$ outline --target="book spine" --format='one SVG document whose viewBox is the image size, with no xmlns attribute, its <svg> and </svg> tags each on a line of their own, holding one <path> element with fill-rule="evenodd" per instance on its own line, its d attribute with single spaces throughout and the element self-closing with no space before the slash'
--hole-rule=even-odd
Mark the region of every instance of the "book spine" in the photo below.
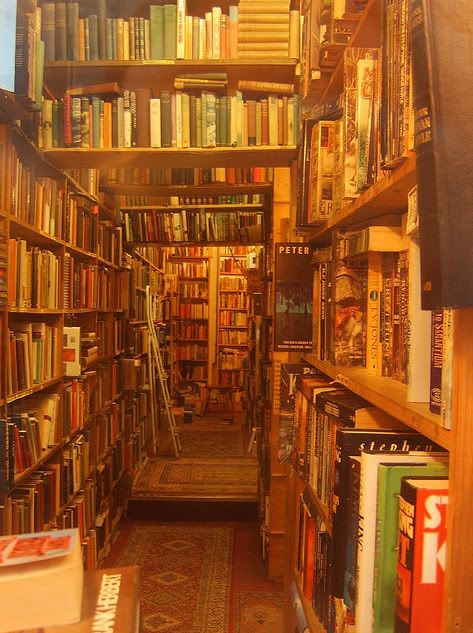
<svg viewBox="0 0 473 633">
<path fill-rule="evenodd" d="M 159 5 L 150 5 L 150 53 L 153 60 L 163 59 L 164 55 L 164 50 L 163 46 L 164 42 L 164 18 L 163 7 Z"/>
<path fill-rule="evenodd" d="M 212 59 L 221 59 L 221 22 L 222 12 L 220 7 L 212 7 L 212 36 L 213 40 L 212 51 Z"/>
<path fill-rule="evenodd" d="M 49 2 L 42 5 L 42 28 L 41 37 L 45 44 L 45 61 L 55 61 L 56 57 L 56 35 L 55 28 L 56 30 L 55 17 L 55 3 Z"/>
<path fill-rule="evenodd" d="M 176 59 L 185 59 L 185 42 L 186 6 L 186 0 L 177 0 L 176 15 Z"/>
<path fill-rule="evenodd" d="M 164 59 L 176 59 L 176 46 L 177 24 L 177 9 L 176 5 L 164 4 Z"/>
<path fill-rule="evenodd" d="M 106 0 L 97 0 L 97 26 L 98 48 L 98 58 L 102 60 L 107 59 L 106 52 L 107 52 L 106 45 Z"/>
<path fill-rule="evenodd" d="M 64 2 L 57 2 L 55 6 L 55 17 L 56 39 L 55 46 L 56 56 L 56 60 L 61 61 L 67 61 L 67 31 L 66 10 L 66 6 Z"/>
<path fill-rule="evenodd" d="M 443 334 L 444 322 L 442 310 L 434 310 L 431 314 L 431 346 L 430 369 L 430 393 L 429 406 L 431 412 L 440 415 L 441 411 L 442 395 L 442 376 L 443 354 Z"/>
</svg>

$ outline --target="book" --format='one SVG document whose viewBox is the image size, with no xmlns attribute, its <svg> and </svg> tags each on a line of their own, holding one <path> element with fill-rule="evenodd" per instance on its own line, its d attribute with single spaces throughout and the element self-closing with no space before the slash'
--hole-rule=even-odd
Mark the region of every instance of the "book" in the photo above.
<svg viewBox="0 0 473 633">
<path fill-rule="evenodd" d="M 431 476 L 440 477 L 448 475 L 448 465 L 440 464 L 438 460 L 422 465 L 390 465 L 380 464 L 378 471 L 378 485 L 376 509 L 376 538 L 374 562 L 373 615 L 374 623 L 374 630 L 378 633 L 392 633 L 394 629 L 397 550 L 399 507 L 399 497 L 401 490 L 401 481 L 403 477 L 420 476 Z"/>
<path fill-rule="evenodd" d="M 0 537 L 0 594 L 2 598 L 2 616 L 0 626 L 2 632 L 24 629 L 72 624 L 79 621 L 81 617 L 83 584 L 83 572 L 81 548 L 78 530 L 73 529 Z M 51 595 L 60 595 L 61 599 L 51 604 Z M 27 601 L 28 609 L 22 608 Z"/>
<path fill-rule="evenodd" d="M 472 233 L 469 214 L 458 214 L 456 210 L 468 208 L 471 198 L 467 169 L 461 158 L 469 149 L 473 140 L 473 128 L 467 126 L 460 138 L 442 125 L 442 119 L 459 120 L 465 115 L 465 96 L 470 89 L 470 78 L 466 70 L 470 56 L 468 32 L 471 16 L 468 3 L 451 0 L 438 6 L 423 0 L 409 2 L 409 19 L 414 89 L 415 144 L 421 253 L 422 285 L 422 308 L 429 309 L 467 307 L 473 305 L 473 280 L 468 273 L 470 257 L 469 240 L 464 238 Z M 452 33 L 458 33 L 455 42 L 458 63 L 452 68 L 448 61 Z M 452 14 L 445 29 L 445 19 Z M 439 185 L 432 188 L 433 180 Z M 455 87 L 460 87 L 460 94 Z"/>
<path fill-rule="evenodd" d="M 357 593 L 356 602 L 356 633 L 365 633 L 373 630 L 373 609 L 374 563 L 376 532 L 376 515 L 373 509 L 375 505 L 378 486 L 378 468 L 380 464 L 413 464 L 422 465 L 431 461 L 437 464 L 442 464 L 442 456 L 437 453 L 430 455 L 413 452 L 405 454 L 368 452 L 363 450 L 361 456 L 359 515 L 359 533 L 357 557 L 356 588 Z M 444 459 L 444 462 L 447 458 L 446 453 Z"/>
<path fill-rule="evenodd" d="M 447 478 L 419 478 L 407 477 L 402 479 L 399 503 L 398 556 L 396 587 L 396 606 L 395 633 L 433 633 L 440 630 L 442 621 L 443 591 L 446 555 L 447 528 L 446 517 L 449 495 L 449 483 Z"/>
<path fill-rule="evenodd" d="M 64 361 L 64 374 L 67 376 L 79 376 L 81 373 L 80 350 L 80 346 L 81 328 L 76 326 L 66 326 L 64 329 L 64 349 L 63 353 Z"/>
</svg>

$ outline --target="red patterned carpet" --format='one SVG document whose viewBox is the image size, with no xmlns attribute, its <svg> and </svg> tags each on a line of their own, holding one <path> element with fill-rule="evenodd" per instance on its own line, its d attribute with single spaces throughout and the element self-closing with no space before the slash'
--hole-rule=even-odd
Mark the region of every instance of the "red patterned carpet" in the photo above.
<svg viewBox="0 0 473 633">
<path fill-rule="evenodd" d="M 108 567 L 137 564 L 141 569 L 141 590 L 140 595 L 145 633 L 282 633 L 282 584 L 266 580 L 263 563 L 260 559 L 257 526 L 252 523 L 209 523 L 161 524 L 154 522 L 127 522 L 104 565 Z"/>
</svg>

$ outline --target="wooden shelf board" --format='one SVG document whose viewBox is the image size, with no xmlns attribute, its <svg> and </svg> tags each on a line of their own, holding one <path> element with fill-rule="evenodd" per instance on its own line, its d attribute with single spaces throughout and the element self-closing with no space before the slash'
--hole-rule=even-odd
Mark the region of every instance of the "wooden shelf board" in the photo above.
<svg viewBox="0 0 473 633">
<path fill-rule="evenodd" d="M 9 313 L 14 314 L 25 314 L 34 316 L 35 315 L 60 315 L 64 313 L 64 310 L 60 308 L 55 309 L 53 308 L 22 308 L 10 307 L 8 309 Z"/>
<path fill-rule="evenodd" d="M 407 194 L 414 186 L 416 182 L 415 156 L 412 152 L 407 158 L 397 169 L 390 171 L 375 184 L 322 225 L 316 228 L 301 229 L 309 242 L 329 243 L 331 234 L 334 229 L 342 228 L 356 224 L 372 221 L 377 217 L 393 213 L 404 213 L 407 209 Z"/>
<path fill-rule="evenodd" d="M 326 633 L 324 626 L 320 622 L 317 616 L 314 611 L 312 606 L 310 602 L 305 596 L 302 589 L 302 580 L 299 572 L 296 571 L 294 577 L 295 581 L 303 608 L 311 633 Z"/>
<path fill-rule="evenodd" d="M 266 167 L 280 167 L 289 166 L 297 155 L 297 146 L 252 146 L 248 147 L 175 148 L 124 148 L 102 149 L 70 148 L 50 149 L 44 150 L 44 156 L 60 169 L 75 168 L 105 168 L 148 167 L 161 168 L 165 167 L 194 168 L 197 164 L 200 168 L 211 167 L 250 167 L 255 166 Z"/>
<path fill-rule="evenodd" d="M 120 184 L 116 184 L 103 185 L 102 189 L 108 193 L 114 195 L 120 195 L 163 196 L 180 195 L 193 197 L 206 195 L 207 196 L 257 194 L 267 194 L 272 193 L 273 186 L 272 183 L 251 183 L 245 184 L 213 183 L 198 185 L 177 184 L 163 185 L 154 185 Z"/>
<path fill-rule="evenodd" d="M 167 213 L 182 210 L 200 209 L 222 211 L 229 209 L 230 210 L 251 210 L 259 210 L 264 209 L 264 205 L 257 203 L 243 204 L 245 203 L 229 203 L 213 204 L 191 204 L 187 205 L 183 204 L 175 205 L 154 205 L 128 206 L 121 206 L 120 210 L 125 212 L 132 211 L 143 212 L 153 210 L 167 212 Z"/>
<path fill-rule="evenodd" d="M 66 243 L 64 241 L 45 232 L 31 225 L 25 221 L 10 215 L 10 223 L 15 229 L 15 237 L 19 237 L 26 240 L 33 245 L 45 246 L 49 248 L 57 246 L 63 247 Z"/>
<path fill-rule="evenodd" d="M 40 467 L 53 457 L 64 446 L 64 442 L 60 442 L 53 447 L 47 449 L 35 463 L 20 473 L 16 474 L 14 478 L 14 486 L 16 486 L 33 473 Z"/>
<path fill-rule="evenodd" d="M 7 404 L 41 391 L 62 381 L 64 377 L 60 376 L 27 389 L 18 392 L 14 394 L 10 395 L 6 397 Z"/>
<path fill-rule="evenodd" d="M 327 362 L 318 360 L 315 354 L 309 353 L 303 355 L 303 359 L 330 377 L 339 381 L 349 389 L 410 427 L 423 434 L 445 448 L 449 450 L 451 439 L 450 431 L 441 426 L 439 416 L 431 413 L 427 403 L 411 403 L 406 400 L 407 389 L 406 385 L 389 378 L 374 376 L 370 375 L 364 368 L 337 367 Z"/>
<path fill-rule="evenodd" d="M 165 246 L 169 247 L 174 246 L 191 246 L 195 245 L 195 242 L 188 242 L 173 240 L 175 241 L 135 241 L 125 242 L 123 246 Z M 227 246 L 260 246 L 266 243 L 262 241 L 240 242 L 220 241 L 217 242 L 201 241 L 200 244 L 211 247 L 212 246 L 220 247 Z"/>
</svg>

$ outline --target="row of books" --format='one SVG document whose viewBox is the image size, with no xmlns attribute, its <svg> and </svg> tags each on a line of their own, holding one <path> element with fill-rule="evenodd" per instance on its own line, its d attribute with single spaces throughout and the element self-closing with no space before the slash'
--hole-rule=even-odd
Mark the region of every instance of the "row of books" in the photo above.
<svg viewBox="0 0 473 633">
<path fill-rule="evenodd" d="M 244 275 L 246 270 L 246 262 L 242 259 L 236 259 L 232 256 L 233 257 L 221 257 L 219 264 L 220 268 L 219 269 L 221 274 L 225 275 L 225 273 L 237 274 Z M 220 280 L 221 287 L 227 283 L 227 281 L 223 276 Z M 243 283 L 247 282 L 243 279 L 241 279 Z"/>
<path fill-rule="evenodd" d="M 120 286 L 120 279 L 112 269 L 83 262 L 66 252 L 64 256 L 64 274 L 63 303 L 65 309 L 83 308 L 109 310 L 118 309 Z"/>
<path fill-rule="evenodd" d="M 208 362 L 208 352 L 207 347 L 197 344 L 192 344 L 176 341 L 175 356 L 176 360 L 190 360 Z"/>
<path fill-rule="evenodd" d="M 180 297 L 187 298 L 199 298 L 208 299 L 208 287 L 206 283 L 200 282 L 196 282 L 182 281 L 179 285 L 179 293 Z"/>
<path fill-rule="evenodd" d="M 210 248 L 205 246 L 195 245 L 189 246 L 175 246 L 168 250 L 169 258 L 175 257 L 190 258 L 196 257 L 197 258 L 204 258 L 210 256 Z"/>
<path fill-rule="evenodd" d="M 248 307 L 248 299 L 246 294 L 236 293 L 231 293 L 227 292 L 224 294 L 220 294 L 220 308 L 225 309 L 225 308 L 246 310 Z"/>
<path fill-rule="evenodd" d="M 222 276 L 219 281 L 219 287 L 221 291 L 228 292 L 246 292 L 247 285 L 246 278 L 242 276 L 238 277 Z M 223 265 L 224 268 L 228 267 L 228 264 Z M 229 270 L 225 272 L 230 272 Z"/>
<path fill-rule="evenodd" d="M 240 370 L 236 369 L 230 370 L 223 369 L 225 370 L 219 370 L 218 374 L 218 378 L 219 386 L 228 387 L 242 387 L 245 385 L 246 375 L 246 370 Z"/>
<path fill-rule="evenodd" d="M 197 210 L 172 211 L 168 212 L 153 210 L 138 212 L 122 212 L 124 223 L 125 238 L 127 242 L 195 242 L 222 242 L 235 241 L 250 242 L 263 240 L 262 219 L 261 213 L 239 211 L 229 212 L 202 208 Z"/>
<path fill-rule="evenodd" d="M 193 261 L 173 262 L 167 259 L 165 273 L 168 274 L 175 274 L 182 278 L 198 278 L 202 279 L 208 277 L 209 269 L 209 264 L 207 260 L 199 261 Z"/>
<path fill-rule="evenodd" d="M 184 361 L 179 364 L 178 375 L 178 381 L 207 381 L 207 368 L 203 366 L 188 364 Z"/>
<path fill-rule="evenodd" d="M 118 195 L 114 196 L 115 202 L 115 206 L 120 209 L 128 207 L 142 207 L 146 206 L 153 207 L 171 207 L 175 206 L 186 207 L 192 205 L 215 205 L 236 204 L 243 205 L 264 203 L 264 195 L 258 194 L 225 195 L 215 196 L 210 195 L 196 196 L 187 195 L 173 196 L 152 196 L 135 194 L 137 195 Z"/>
<path fill-rule="evenodd" d="M 104 187 L 120 184 L 156 185 L 180 184 L 197 185 L 224 182 L 231 184 L 264 183 L 273 181 L 273 168 L 265 167 L 234 167 L 198 168 L 120 168 L 101 171 L 101 181 Z"/>
<path fill-rule="evenodd" d="M 213 92 L 209 92 L 204 89 L 197 95 L 179 91 L 161 91 L 159 95 L 154 97 L 150 88 L 138 88 L 133 91 L 125 90 L 123 96 L 107 101 L 95 96 L 74 97 L 67 93 L 60 101 L 48 99 L 42 100 L 41 121 L 38 127 L 38 145 L 43 148 L 64 147 L 98 148 L 167 147 L 270 146 L 293 145 L 297 143 L 297 126 L 299 106 L 297 95 L 280 97 L 271 95 L 258 101 L 251 99 L 244 101 L 240 90 L 233 96 L 218 96 Z"/>
<path fill-rule="evenodd" d="M 183 340 L 197 340 L 206 341 L 208 337 L 208 328 L 207 324 L 199 323 L 188 323 L 181 321 L 176 321 L 173 325 L 173 338 Z"/>
<path fill-rule="evenodd" d="M 12 238 L 8 239 L 8 259 L 9 263 L 8 274 L 8 302 L 11 307 L 22 308 L 58 308 L 60 304 L 59 280 L 61 273 L 61 261 L 59 256 L 48 250 L 29 245 L 26 240 Z"/>
<path fill-rule="evenodd" d="M 228 7 L 228 15 L 222 12 L 221 7 L 214 6 L 201 17 L 187 14 L 185 2 L 180 1 L 176 4 L 150 5 L 148 16 L 108 17 L 104 0 L 99 0 L 96 12 L 81 16 L 80 3 L 49 2 L 42 4 L 41 19 L 41 36 L 45 49 L 44 54 L 47 61 L 149 60 L 198 59 L 273 58 L 299 58 L 299 11 L 292 11 L 290 20 L 289 2 L 240 3 Z"/>
<path fill-rule="evenodd" d="M 58 360 L 58 352 L 59 332 L 58 327 L 49 325 L 45 323 L 15 323 L 9 330 L 9 351 L 7 375 L 7 390 L 10 395 L 50 380 L 59 375 L 60 371 Z"/>
<path fill-rule="evenodd" d="M 247 323 L 247 314 L 246 310 L 238 311 L 225 311 L 221 310 L 219 314 L 219 325 L 227 327 L 233 326 L 240 327 L 246 327 Z"/>
<path fill-rule="evenodd" d="M 248 357 L 247 352 L 230 349 L 224 349 L 219 352 L 218 360 L 219 360 L 219 370 L 238 369 L 248 369 Z"/>
<path fill-rule="evenodd" d="M 209 314 L 208 307 L 208 303 L 185 303 L 181 301 L 179 307 L 178 315 L 180 319 L 207 319 Z"/>
<path fill-rule="evenodd" d="M 414 586 L 406 584 L 408 577 L 418 582 L 417 569 L 405 570 L 406 559 L 412 565 L 412 557 L 396 547 L 398 542 L 397 515 L 404 505 L 399 499 L 402 477 L 417 476 L 423 479 L 448 476 L 447 455 L 436 445 L 416 432 L 403 428 L 399 422 L 345 389 L 336 389 L 320 376 L 305 377 L 299 376 L 294 418 L 295 427 L 293 464 L 300 476 L 306 481 L 299 544 L 298 565 L 303 577 L 304 592 L 328 631 L 342 631 L 344 626 L 353 627 L 356 632 L 403 630 L 395 627 L 395 619 L 403 620 L 407 626 L 412 621 L 411 604 Z M 315 548 L 320 539 L 327 540 L 325 553 L 319 561 Z M 437 582 L 441 583 L 442 570 L 437 569 L 434 582 L 427 583 L 435 596 Z M 433 561 L 437 560 L 437 550 L 429 551 Z M 433 484 L 432 488 L 446 489 L 443 484 Z M 438 501 L 444 505 L 440 513 L 444 515 L 446 500 Z M 444 542 L 445 534 L 443 530 L 438 546 Z M 335 622 L 333 613 L 339 614 Z"/>
<path fill-rule="evenodd" d="M 248 335 L 246 331 L 241 331 L 221 330 L 219 333 L 219 345 L 233 345 L 242 346 L 248 344 Z"/>
</svg>

